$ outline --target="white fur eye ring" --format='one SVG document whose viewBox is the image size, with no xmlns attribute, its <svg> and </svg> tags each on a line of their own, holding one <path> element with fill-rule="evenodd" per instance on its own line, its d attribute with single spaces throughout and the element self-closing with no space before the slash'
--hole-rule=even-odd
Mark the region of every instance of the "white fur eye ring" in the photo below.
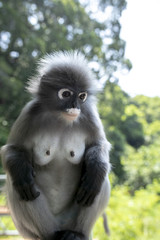
<svg viewBox="0 0 160 240">
<path fill-rule="evenodd" d="M 58 93 L 58 97 L 61 99 L 69 98 L 72 94 L 73 96 L 73 92 L 71 90 L 67 89 L 63 88 L 65 89 L 60 89 Z"/>
<path fill-rule="evenodd" d="M 82 92 L 81 94 L 80 92 L 78 96 L 81 101 L 82 99 L 82 102 L 85 102 L 87 98 L 87 92 Z"/>
</svg>

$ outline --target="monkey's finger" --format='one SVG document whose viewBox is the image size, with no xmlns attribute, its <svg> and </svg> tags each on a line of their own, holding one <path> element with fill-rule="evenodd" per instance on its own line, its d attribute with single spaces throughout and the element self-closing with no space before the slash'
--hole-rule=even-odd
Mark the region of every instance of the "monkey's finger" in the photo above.
<svg viewBox="0 0 160 240">
<path fill-rule="evenodd" d="M 90 198 L 90 196 L 87 192 L 81 201 L 81 205 L 84 206 L 88 206 L 88 204 L 87 204 Z"/>
<path fill-rule="evenodd" d="M 91 188 L 91 187 L 93 184 L 93 179 L 92 178 L 88 178 L 88 177 L 86 174 L 82 177 L 81 182 L 81 188 L 82 186 L 85 190 L 86 188 L 86 191 Z"/>
<path fill-rule="evenodd" d="M 20 200 L 23 200 L 28 201 L 28 198 L 26 192 L 22 186 L 16 186 L 16 190 L 18 193 L 20 197 Z"/>
<path fill-rule="evenodd" d="M 86 205 L 89 206 L 93 203 L 95 199 L 99 192 L 99 190 L 97 190 L 97 186 L 95 185 L 94 184 L 90 190 L 90 192 L 88 200 L 86 201 Z"/>
<path fill-rule="evenodd" d="M 78 204 L 81 204 L 83 201 L 85 194 L 86 193 L 82 193 L 84 194 L 78 195 L 76 199 Z"/>
<path fill-rule="evenodd" d="M 78 192 L 76 197 L 77 203 L 81 203 L 83 200 L 86 194 L 86 192 L 84 188 L 80 187 L 79 191 Z"/>
<path fill-rule="evenodd" d="M 77 202 L 80 204 L 85 205 L 86 201 L 87 201 L 91 194 L 91 186 L 92 186 L 90 182 L 86 181 L 87 179 L 88 178 L 83 178 L 85 179 L 81 184 L 79 190 L 77 194 Z"/>
<path fill-rule="evenodd" d="M 28 198 L 28 194 L 27 196 L 26 190 L 22 189 L 20 196 L 21 196 L 21 200 L 28 201 L 29 199 Z"/>
<path fill-rule="evenodd" d="M 32 194 L 31 196 L 30 188 L 28 184 L 25 184 L 23 187 L 23 200 L 28 201 L 32 199 Z"/>
<path fill-rule="evenodd" d="M 32 200 L 37 199 L 35 198 L 39 197 L 40 193 L 39 190 L 38 192 L 34 184 L 30 186 L 30 188 L 32 196 Z"/>
<path fill-rule="evenodd" d="M 26 194 L 29 201 L 32 201 L 36 199 L 40 194 L 41 193 L 37 191 L 34 184 L 30 185 L 27 185 L 26 188 Z"/>
<path fill-rule="evenodd" d="M 27 187 L 25 187 L 24 192 L 24 199 L 25 201 L 29 201 L 30 199 L 30 193 Z"/>
<path fill-rule="evenodd" d="M 23 186 L 24 187 L 20 189 L 20 195 L 22 199 L 23 200 L 27 201 L 31 201 L 37 198 L 40 194 L 36 189 L 35 190 L 34 184 L 30 185 L 27 184 Z"/>
<path fill-rule="evenodd" d="M 89 207 L 90 206 L 93 204 L 95 197 L 93 194 L 89 196 L 87 202 L 86 200 L 85 205 Z"/>
<path fill-rule="evenodd" d="M 82 182 L 86 181 L 87 176 L 88 175 L 84 174 L 81 179 L 81 183 Z"/>
<path fill-rule="evenodd" d="M 35 179 L 36 176 L 36 173 L 33 169 L 32 174 L 32 175 Z"/>
<path fill-rule="evenodd" d="M 90 206 L 93 202 L 95 198 L 96 195 L 93 189 L 91 187 L 87 189 L 86 189 L 83 195 L 82 197 L 82 195 L 80 196 L 81 198 L 77 199 L 80 201 L 78 203 L 82 205 L 83 206 Z"/>
<path fill-rule="evenodd" d="M 82 195 L 77 199 L 77 203 L 83 206 L 89 206 L 93 203 L 94 199 L 94 196 L 91 195 L 93 194 L 89 191 L 85 191 L 83 195 Z"/>
</svg>

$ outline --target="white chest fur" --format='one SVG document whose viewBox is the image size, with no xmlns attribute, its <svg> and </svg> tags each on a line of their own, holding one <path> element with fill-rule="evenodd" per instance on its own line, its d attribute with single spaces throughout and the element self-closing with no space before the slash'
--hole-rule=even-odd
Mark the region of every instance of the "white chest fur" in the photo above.
<svg viewBox="0 0 160 240">
<path fill-rule="evenodd" d="M 85 145 L 86 137 L 84 133 L 78 132 L 71 132 L 73 131 L 65 133 L 64 132 L 60 134 L 48 134 L 40 135 L 36 136 L 33 140 L 34 144 L 33 143 L 34 148 L 33 149 L 34 159 L 37 164 L 42 166 L 47 164 L 51 161 L 53 160 L 64 161 L 68 161 L 74 164 L 76 164 L 80 163 L 80 162 L 85 150 Z"/>
</svg>

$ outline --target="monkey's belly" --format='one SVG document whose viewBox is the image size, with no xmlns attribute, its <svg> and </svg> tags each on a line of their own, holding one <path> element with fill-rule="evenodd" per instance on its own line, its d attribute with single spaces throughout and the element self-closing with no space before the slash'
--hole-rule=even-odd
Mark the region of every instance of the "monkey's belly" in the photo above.
<svg viewBox="0 0 160 240">
<path fill-rule="evenodd" d="M 59 214 L 60 214 L 67 209 L 70 205 L 71 204 L 73 204 L 74 199 L 77 189 L 81 173 L 81 164 L 79 165 L 74 165 L 68 162 L 66 165 L 65 169 L 60 165 L 57 164 L 56 166 L 53 164 L 47 165 L 49 166 L 37 172 L 36 179 L 36 184 L 37 184 L 39 189 L 40 189 L 47 199 L 47 201 L 51 210 L 54 215 Z"/>
<path fill-rule="evenodd" d="M 34 140 L 33 156 L 33 160 L 40 168 L 38 166 L 36 173 L 36 182 L 41 191 L 43 192 L 46 197 L 50 207 L 53 214 L 58 214 L 64 211 L 72 203 L 73 205 L 74 196 L 77 189 L 81 173 L 81 164 L 83 157 L 85 149 L 85 134 L 80 132 L 69 130 L 62 133 L 62 132 L 52 135 L 53 134 L 35 136 L 37 137 Z"/>
</svg>

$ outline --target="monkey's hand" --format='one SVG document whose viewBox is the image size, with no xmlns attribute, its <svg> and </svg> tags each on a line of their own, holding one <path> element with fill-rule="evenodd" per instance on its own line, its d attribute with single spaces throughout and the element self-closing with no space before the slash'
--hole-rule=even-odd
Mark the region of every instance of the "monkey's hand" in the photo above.
<svg viewBox="0 0 160 240">
<path fill-rule="evenodd" d="M 92 151 L 90 151 L 89 150 L 87 155 L 86 153 L 84 164 L 82 171 L 82 176 L 80 181 L 80 185 L 77 192 L 76 197 L 77 203 L 82 205 L 83 206 L 90 206 L 93 202 L 96 196 L 97 196 L 101 189 L 102 184 L 106 175 L 107 168 L 106 164 L 98 159 L 94 150 L 95 150 L 93 147 Z"/>
<path fill-rule="evenodd" d="M 8 151 L 8 155 L 7 168 L 11 176 L 12 181 L 13 185 L 20 196 L 20 199 L 23 200 L 27 201 L 31 201 L 37 198 L 40 194 L 41 193 L 37 191 L 34 181 L 35 175 L 34 169 L 29 160 L 30 158 L 28 151 L 23 148 L 15 147 L 17 146 L 9 146 Z"/>
<path fill-rule="evenodd" d="M 20 175 L 13 177 L 13 184 L 16 190 L 19 194 L 21 199 L 27 201 L 31 201 L 37 198 L 40 194 L 40 192 L 38 192 L 35 186 L 34 180 L 35 174 L 35 173 L 32 166 L 28 163 L 24 163 L 22 168 L 21 171 L 23 172 L 18 174 Z"/>
</svg>

